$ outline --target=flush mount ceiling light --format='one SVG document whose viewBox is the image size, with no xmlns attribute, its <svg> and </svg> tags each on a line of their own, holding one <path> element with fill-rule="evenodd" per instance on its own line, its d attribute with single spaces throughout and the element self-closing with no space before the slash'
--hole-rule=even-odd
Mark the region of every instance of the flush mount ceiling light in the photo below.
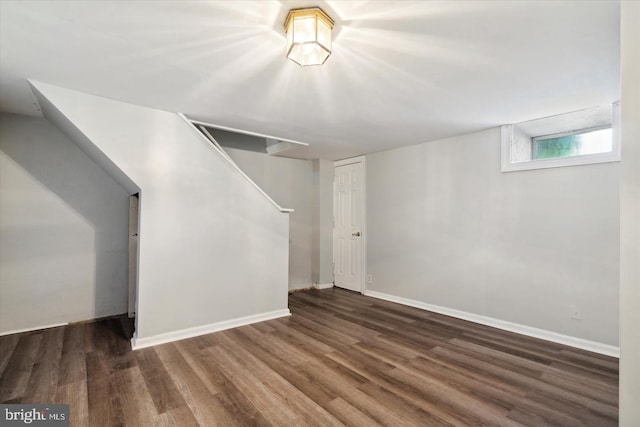
<svg viewBox="0 0 640 427">
<path fill-rule="evenodd" d="M 334 22 L 327 14 L 318 7 L 313 8 L 297 9 L 289 11 L 285 23 L 285 31 L 287 35 L 287 58 L 302 66 L 320 65 L 324 63 L 331 53 L 331 35 Z"/>
</svg>

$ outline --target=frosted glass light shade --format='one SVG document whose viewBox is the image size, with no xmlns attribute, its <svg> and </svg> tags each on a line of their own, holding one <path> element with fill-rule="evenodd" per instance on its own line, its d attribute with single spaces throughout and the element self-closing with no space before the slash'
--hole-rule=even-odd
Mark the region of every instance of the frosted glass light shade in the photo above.
<svg viewBox="0 0 640 427">
<path fill-rule="evenodd" d="M 324 63 L 331 53 L 331 33 L 334 22 L 326 13 L 319 8 L 308 8 L 306 9 L 295 9 L 290 11 L 285 22 L 285 31 L 287 35 L 287 58 L 302 66 L 319 65 Z"/>
</svg>

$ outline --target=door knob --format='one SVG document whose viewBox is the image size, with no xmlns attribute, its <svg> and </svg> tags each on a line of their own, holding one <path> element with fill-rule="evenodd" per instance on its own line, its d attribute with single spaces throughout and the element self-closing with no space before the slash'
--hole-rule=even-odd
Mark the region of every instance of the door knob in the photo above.
<svg viewBox="0 0 640 427">
<path fill-rule="evenodd" d="M 361 236 L 361 232 L 357 231 L 359 232 L 352 233 L 352 236 L 358 237 Z"/>
</svg>

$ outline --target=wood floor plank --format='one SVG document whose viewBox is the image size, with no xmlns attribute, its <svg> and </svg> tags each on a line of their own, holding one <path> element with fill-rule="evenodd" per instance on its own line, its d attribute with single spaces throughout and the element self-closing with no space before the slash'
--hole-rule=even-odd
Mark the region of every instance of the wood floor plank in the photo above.
<svg viewBox="0 0 640 427">
<path fill-rule="evenodd" d="M 216 376 L 214 371 L 208 369 L 206 362 L 206 358 L 202 357 L 203 353 L 194 340 L 185 340 L 175 343 L 171 343 L 188 366 L 195 374 L 211 395 L 217 395 L 221 389 L 216 385 L 216 381 L 219 381 L 219 376 Z M 177 358 L 178 354 L 174 357 Z M 187 381 L 189 378 L 185 378 Z"/>
<path fill-rule="evenodd" d="M 546 383 L 538 379 L 525 375 L 518 374 L 503 368 L 497 365 L 491 366 L 487 364 L 482 364 L 486 370 L 504 380 L 513 381 L 540 392 L 545 395 L 552 397 L 558 400 L 565 400 L 568 402 L 576 403 L 581 406 L 585 407 L 611 418 L 617 417 L 617 408 L 613 406 L 588 397 L 582 394 L 572 392 L 563 388 Z M 454 357 L 459 357 L 464 359 L 473 364 L 478 362 L 464 355 L 451 356 Z"/>
<path fill-rule="evenodd" d="M 334 348 L 314 339 L 314 338 L 299 331 L 290 325 L 294 324 L 287 322 L 291 319 L 287 318 L 285 319 L 278 319 L 274 321 L 271 321 L 271 325 L 277 330 L 271 334 L 294 342 L 295 342 L 299 345 L 304 347 L 313 354 L 325 354 L 334 351 Z"/>
<path fill-rule="evenodd" d="M 566 415 L 562 415 L 559 417 L 549 417 L 547 412 L 534 412 L 521 408 L 516 408 L 509 413 L 509 418 L 524 425 L 532 427 L 546 427 L 551 426 L 574 427 L 585 427 L 585 424 L 581 421 Z"/>
<path fill-rule="evenodd" d="M 543 361 L 542 362 L 533 360 L 527 357 L 520 357 L 508 352 L 502 352 L 493 348 L 489 348 L 465 341 L 453 339 L 452 344 L 486 354 L 489 357 L 507 362 L 540 373 L 540 377 L 545 373 L 565 377 L 570 380 L 577 379 L 587 386 L 597 387 L 608 384 L 609 386 L 615 379 L 617 382 L 617 376 L 610 373 L 606 375 L 593 372 L 587 369 L 581 369 L 575 366 L 562 364 L 557 362 Z"/>
<path fill-rule="evenodd" d="M 451 413 L 439 407 L 440 400 L 437 396 L 425 393 L 421 390 L 413 385 L 397 379 L 391 375 L 389 370 L 383 371 L 360 361 L 357 357 L 355 357 L 341 353 L 332 353 L 326 356 L 342 365 L 346 368 L 362 376 L 366 380 L 359 388 L 368 382 L 386 388 L 406 401 L 418 406 L 425 411 L 431 414 L 437 419 L 451 425 L 462 426 L 468 425 L 473 420 L 469 420 L 466 414 Z"/>
<path fill-rule="evenodd" d="M 22 397 L 27 387 L 30 376 L 38 354 L 42 337 L 42 333 L 27 333 L 21 334 L 18 342 L 6 366 L 0 381 L 0 402 L 5 403 Z"/>
<path fill-rule="evenodd" d="M 615 371 L 599 372 L 594 372 L 591 368 L 586 366 L 582 367 L 574 364 L 569 364 L 555 361 L 550 364 L 552 370 L 564 373 L 563 375 L 581 379 L 584 381 L 588 381 L 593 383 L 613 386 L 617 386 L 618 382 L 618 376 Z"/>
<path fill-rule="evenodd" d="M 20 338 L 21 334 L 12 334 L 10 335 L 0 336 L 0 377 L 1 377 L 11 357 Z"/>
<path fill-rule="evenodd" d="M 401 317 L 407 319 L 411 319 L 415 321 L 425 320 L 431 317 L 431 314 L 428 312 L 410 307 L 404 307 L 397 304 L 381 301 L 387 305 L 385 305 L 376 301 L 370 306 L 374 309 L 380 312 L 384 312 L 393 314 Z"/>
<path fill-rule="evenodd" d="M 162 414 L 169 410 L 181 407 L 187 405 L 165 368 L 165 366 L 157 355 L 155 348 L 146 348 L 136 352 L 136 361 L 158 414 Z"/>
<path fill-rule="evenodd" d="M 341 398 L 347 403 L 354 407 L 371 419 L 382 425 L 389 426 L 395 426 L 410 425 L 411 423 L 403 414 L 394 410 L 395 408 L 387 402 L 378 401 L 360 390 L 359 388 L 355 388 Z"/>
<path fill-rule="evenodd" d="M 294 366 L 304 363 L 310 360 L 314 356 L 304 346 L 296 345 L 294 341 L 285 340 L 276 335 L 270 334 L 262 334 L 256 329 L 250 326 L 241 328 L 237 330 L 249 338 L 253 338 L 252 342 L 262 346 L 274 352 L 285 354 L 287 355 L 286 360 L 283 360 L 284 362 Z"/>
<path fill-rule="evenodd" d="M 84 380 L 76 382 L 66 383 L 58 386 L 55 396 L 52 403 L 65 404 L 69 404 L 70 426 L 89 426 L 89 410 L 88 403 L 87 382 Z"/>
<path fill-rule="evenodd" d="M 306 334 L 312 336 L 321 342 L 323 342 L 332 347 L 335 345 L 332 343 L 351 345 L 359 342 L 359 339 L 348 334 L 343 331 L 332 328 L 326 321 L 321 323 L 300 316 L 290 327 L 303 331 Z"/>
<path fill-rule="evenodd" d="M 233 332 L 218 335 L 221 345 L 235 356 L 234 361 L 238 361 L 237 367 L 243 367 L 245 371 L 253 372 L 259 379 L 260 383 L 266 385 L 271 391 L 271 396 L 280 399 L 280 405 L 276 405 L 278 411 L 282 413 L 292 410 L 293 414 L 300 418 L 300 425 L 315 425 L 319 426 L 334 425 L 339 425 L 336 419 L 327 412 L 319 405 L 282 377 L 268 368 L 266 364 L 254 356 L 240 345 L 238 341 L 235 341 L 232 337 Z"/>
<path fill-rule="evenodd" d="M 513 361 L 503 359 L 498 362 L 482 348 L 469 348 L 452 344 L 439 346 L 431 350 L 430 353 L 462 363 L 469 362 L 468 366 L 481 369 L 481 365 L 489 371 L 504 371 L 509 374 L 502 377 L 505 381 L 509 377 L 518 378 L 521 376 L 538 379 L 543 375 L 538 367 L 524 364 L 524 361 L 517 360 Z"/>
<path fill-rule="evenodd" d="M 185 401 L 197 422 L 201 425 L 222 426 L 226 426 L 235 424 L 235 420 L 232 415 L 219 400 L 214 397 L 218 392 L 215 388 L 207 385 L 204 379 L 198 376 L 198 375 L 180 353 L 174 344 L 166 344 L 155 348 L 156 352 L 175 384 Z"/>
<path fill-rule="evenodd" d="M 575 378 L 569 378 L 556 374 L 544 373 L 541 378 L 542 381 L 559 387 L 577 394 L 582 394 L 595 400 L 597 400 L 610 405 L 614 407 L 618 407 L 618 395 L 614 386 L 596 385 L 592 383 L 585 384 L 585 382 Z"/>
<path fill-rule="evenodd" d="M 336 398 L 329 403 L 328 405 L 332 413 L 345 425 L 357 427 L 359 426 L 363 427 L 374 426 L 384 426 L 359 410 L 355 407 L 349 404 L 341 398 Z"/>
<path fill-rule="evenodd" d="M 23 394 L 23 399 L 32 403 L 46 402 L 48 397 L 54 394 L 57 390 L 60 358 L 62 351 L 64 331 L 63 327 L 58 327 L 42 331 L 42 337 L 36 359 L 32 369 L 28 384 Z"/>
<path fill-rule="evenodd" d="M 118 370 L 113 373 L 115 388 L 114 392 L 118 394 L 122 411 L 123 423 L 136 426 L 157 426 L 163 424 L 162 420 L 156 409 L 155 403 L 142 374 L 137 366 L 131 368 Z"/>
<path fill-rule="evenodd" d="M 195 340 L 184 340 L 176 345 L 181 354 L 194 370 L 202 374 L 201 378 L 205 377 L 207 381 L 213 384 L 218 391 L 214 396 L 220 403 L 235 420 L 234 425 L 250 425 L 269 426 L 271 424 L 258 410 L 223 371 L 220 366 L 213 358 L 212 354 L 206 349 L 201 349 Z"/>
<path fill-rule="evenodd" d="M 560 398 L 557 396 L 549 396 L 544 393 L 536 391 L 527 395 L 528 399 L 534 402 L 540 403 L 543 407 L 559 410 L 570 415 L 575 418 L 580 420 L 587 425 L 600 426 L 598 427 L 617 426 L 617 419 L 616 414 L 612 411 L 604 410 L 600 407 L 594 408 L 595 407 L 586 406 L 581 402 L 574 399 Z"/>
<path fill-rule="evenodd" d="M 385 346 L 385 345 L 376 340 L 371 341 L 359 342 L 353 346 L 364 353 L 377 358 L 390 365 L 396 365 L 403 364 L 417 356 L 410 353 L 407 357 L 404 352 L 395 351 L 394 347 Z"/>
<path fill-rule="evenodd" d="M 251 325 L 260 331 L 260 332 L 267 333 L 275 332 L 276 330 L 272 323 L 273 322 L 261 322 Z"/>
<path fill-rule="evenodd" d="M 102 359 L 102 355 L 95 351 L 86 354 L 87 386 L 87 395 L 89 411 L 89 425 L 119 426 L 124 424 L 125 420 L 121 406 L 121 396 L 117 392 L 115 378 L 107 368 L 105 363 Z"/>
<path fill-rule="evenodd" d="M 124 334 L 122 327 L 122 323 L 116 319 L 110 318 L 94 323 L 93 326 L 95 331 L 94 336 L 95 344 L 95 348 L 101 351 L 105 356 L 104 360 L 107 364 L 107 368 L 112 372 L 137 366 L 137 360 L 134 353 L 131 352 L 130 341 Z"/>
<path fill-rule="evenodd" d="M 402 305 L 335 288 L 297 292 L 289 295 L 291 316 L 136 351 L 129 349 L 133 323 L 126 315 L 52 329 L 0 337 L 0 401 L 8 403 L 70 403 L 71 426 L 302 426 L 306 425 L 421 426 L 532 426 L 605 427 L 618 425 L 618 359 Z"/>
<path fill-rule="evenodd" d="M 92 352 L 96 350 L 95 345 L 95 330 L 94 330 L 96 322 L 84 322 L 78 324 L 86 326 L 83 328 L 84 334 L 84 341 L 83 339 L 84 347 L 84 353 L 86 354 Z"/>
<path fill-rule="evenodd" d="M 509 411 L 489 400 L 479 401 L 477 397 L 460 391 L 428 376 L 420 374 L 416 371 L 401 367 L 391 371 L 389 375 L 398 381 L 420 391 L 421 395 L 428 396 L 437 405 L 439 410 L 444 410 L 448 413 L 455 414 L 455 417 L 460 419 L 468 425 L 478 421 L 483 424 L 495 426 L 519 426 L 519 424 L 506 418 Z"/>
<path fill-rule="evenodd" d="M 590 361 L 577 362 L 565 357 L 563 358 L 560 352 L 556 355 L 534 350 L 526 350 L 519 346 L 515 345 L 511 345 L 507 342 L 495 340 L 488 340 L 466 337 L 463 339 L 455 339 L 451 341 L 454 344 L 462 343 L 469 347 L 483 347 L 486 351 L 505 359 L 510 360 L 518 360 L 525 364 L 529 364 L 535 366 L 554 366 L 563 365 L 561 370 L 565 375 L 573 372 L 577 372 L 577 377 L 590 378 L 599 381 L 611 383 L 617 381 L 617 364 L 612 363 L 607 367 L 590 363 Z"/>
<path fill-rule="evenodd" d="M 84 346 L 85 329 L 86 324 L 82 323 L 80 324 L 70 325 L 64 329 L 64 335 L 60 365 L 60 372 L 58 376 L 58 386 L 62 385 L 86 381 L 86 366 Z"/>
<path fill-rule="evenodd" d="M 391 407 L 403 417 L 408 420 L 408 425 L 439 427 L 445 427 L 454 425 L 440 418 L 435 414 L 426 411 L 411 401 L 403 398 L 388 388 L 384 387 L 372 382 L 368 382 L 358 387 L 358 389 L 369 396 L 373 399 L 378 402 L 384 403 L 387 408 Z"/>
<path fill-rule="evenodd" d="M 415 370 L 453 386 L 458 386 L 462 389 L 468 389 L 471 395 L 480 394 L 508 403 L 504 406 L 509 407 L 508 402 L 514 400 L 514 396 L 525 397 L 530 388 L 518 386 L 498 380 L 493 379 L 490 375 L 486 375 L 480 371 L 472 369 L 462 369 L 454 364 L 447 363 L 447 361 L 434 356 L 425 354 L 410 361 L 405 365 Z"/>
<path fill-rule="evenodd" d="M 217 346 L 208 349 L 211 353 L 215 361 L 225 372 L 233 383 L 248 400 L 263 414 L 266 419 L 271 420 L 276 425 L 304 425 L 304 420 L 282 401 L 267 384 L 261 381 L 259 377 L 249 374 L 241 363 L 224 349 Z"/>
<path fill-rule="evenodd" d="M 288 354 L 266 344 L 264 339 L 252 341 L 251 337 L 245 335 L 243 340 L 243 336 L 246 332 L 243 327 L 243 331 L 230 331 L 234 336 L 238 337 L 239 343 L 248 351 L 271 368 L 275 372 L 294 386 L 319 405 L 323 407 L 329 402 L 335 398 L 335 394 L 332 390 L 316 380 L 316 377 L 303 369 L 300 369 L 300 365 L 294 366 L 287 362 Z M 313 360 L 319 363 L 321 355 L 319 354 Z M 267 334 L 270 336 L 274 334 Z"/>
<path fill-rule="evenodd" d="M 192 427 L 198 427 L 202 425 L 208 426 L 221 425 L 225 424 L 215 424 L 221 420 L 217 419 L 205 419 L 203 425 L 198 421 L 189 407 L 185 406 L 171 409 L 160 415 L 161 425 L 169 426 Z"/>
</svg>

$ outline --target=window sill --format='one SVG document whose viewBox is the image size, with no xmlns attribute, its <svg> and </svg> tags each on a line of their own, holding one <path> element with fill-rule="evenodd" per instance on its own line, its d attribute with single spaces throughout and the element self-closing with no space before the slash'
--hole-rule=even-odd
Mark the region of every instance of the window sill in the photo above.
<svg viewBox="0 0 640 427">
<path fill-rule="evenodd" d="M 563 167 L 585 165 L 603 163 L 616 162 L 620 161 L 620 157 L 619 153 L 605 153 L 601 154 L 597 154 L 550 159 L 543 160 L 525 161 L 517 163 L 504 162 L 502 163 L 501 172 L 509 172 L 527 170 L 544 169 L 548 168 Z"/>
<path fill-rule="evenodd" d="M 596 107 L 511 125 L 502 125 L 501 130 L 501 172 L 508 172 L 594 164 L 620 161 L 619 124 L 620 110 L 618 101 L 609 106 Z M 514 133 L 518 132 L 526 138 L 530 138 L 540 135 L 550 135 L 556 133 L 578 129 L 607 125 L 608 123 L 612 129 L 612 151 L 604 153 L 582 155 L 536 160 L 531 160 L 531 149 L 531 139 L 523 147 L 522 142 L 522 136 L 519 137 L 519 145 L 515 144 Z M 519 161 L 512 160 L 519 157 Z"/>
</svg>

